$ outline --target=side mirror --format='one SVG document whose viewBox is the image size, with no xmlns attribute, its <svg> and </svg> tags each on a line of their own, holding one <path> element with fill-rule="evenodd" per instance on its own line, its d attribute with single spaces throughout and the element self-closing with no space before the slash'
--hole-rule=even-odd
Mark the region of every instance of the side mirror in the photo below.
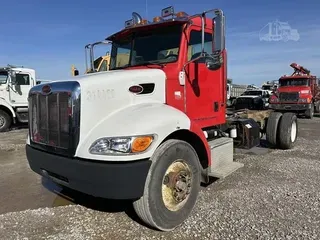
<svg viewBox="0 0 320 240">
<path fill-rule="evenodd" d="M 206 66 L 209 70 L 215 70 L 219 69 L 222 65 L 223 63 L 223 59 L 221 54 L 217 54 L 219 55 L 213 55 L 206 57 L 206 62 L 205 60 Z"/>
<path fill-rule="evenodd" d="M 223 58 L 222 53 L 225 48 L 225 16 L 224 16 L 222 11 L 218 11 L 214 13 L 216 13 L 216 17 L 212 19 L 212 24 L 213 34 L 212 36 L 213 40 L 212 45 L 213 43 L 212 49 L 212 53 L 210 57 L 206 60 L 206 65 L 209 70 L 216 70 L 220 68 L 223 64 Z"/>
<path fill-rule="evenodd" d="M 225 17 L 222 12 L 216 12 L 217 16 L 212 20 L 213 38 L 213 53 L 221 53 L 225 48 Z"/>
</svg>

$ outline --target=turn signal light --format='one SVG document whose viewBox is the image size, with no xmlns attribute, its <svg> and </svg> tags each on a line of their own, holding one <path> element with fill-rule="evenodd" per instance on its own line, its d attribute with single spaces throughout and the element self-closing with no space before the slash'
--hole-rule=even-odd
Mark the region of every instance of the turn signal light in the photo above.
<svg viewBox="0 0 320 240">
<path fill-rule="evenodd" d="M 133 141 L 131 147 L 132 152 L 138 153 L 136 152 L 142 152 L 146 150 L 151 144 L 153 140 L 154 139 L 150 136 L 144 136 L 140 137 L 136 137 Z"/>
</svg>

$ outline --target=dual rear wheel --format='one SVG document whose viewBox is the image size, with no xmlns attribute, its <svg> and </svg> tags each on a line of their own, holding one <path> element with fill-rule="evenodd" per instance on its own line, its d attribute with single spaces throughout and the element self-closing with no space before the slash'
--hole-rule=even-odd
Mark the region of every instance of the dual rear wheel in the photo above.
<svg viewBox="0 0 320 240">
<path fill-rule="evenodd" d="M 276 112 L 271 112 L 270 116 L 269 116 L 266 128 L 266 139 L 269 144 L 274 147 L 282 149 L 290 149 L 294 146 L 297 139 L 298 133 L 298 123 L 296 114 L 288 112 L 284 113 Z"/>
</svg>

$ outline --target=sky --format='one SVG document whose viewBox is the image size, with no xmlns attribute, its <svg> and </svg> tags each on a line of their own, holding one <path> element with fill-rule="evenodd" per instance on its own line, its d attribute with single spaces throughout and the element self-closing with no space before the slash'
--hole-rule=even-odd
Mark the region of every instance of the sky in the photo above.
<svg viewBox="0 0 320 240">
<path fill-rule="evenodd" d="M 37 78 L 52 80 L 71 78 L 71 65 L 74 64 L 83 74 L 85 67 L 84 45 L 104 39 L 108 36 L 122 29 L 126 20 L 130 19 L 133 11 L 139 12 L 142 17 L 150 20 L 161 13 L 161 9 L 173 5 L 176 12 L 184 11 L 191 15 L 213 8 L 221 8 L 226 16 L 226 33 L 228 57 L 228 78 L 232 78 L 234 83 L 259 85 L 265 81 L 278 79 L 281 75 L 293 73 L 289 63 L 296 62 L 304 66 L 320 77 L 320 52 L 319 48 L 320 28 L 320 1 L 312 0 L 299 1 L 295 0 L 270 1 L 238 0 L 199 0 L 195 1 L 187 0 L 139 0 L 131 1 L 127 0 L 109 1 L 57 0 L 53 1 L 33 0 L 17 0 L 1 2 L 0 25 L 2 32 L 0 36 L 0 67 L 8 64 L 21 65 L 35 69 Z M 296 40 L 280 41 L 264 41 L 259 37 L 270 36 L 268 25 L 278 21 L 288 23 L 280 25 L 288 28 L 289 36 L 296 37 Z"/>
</svg>

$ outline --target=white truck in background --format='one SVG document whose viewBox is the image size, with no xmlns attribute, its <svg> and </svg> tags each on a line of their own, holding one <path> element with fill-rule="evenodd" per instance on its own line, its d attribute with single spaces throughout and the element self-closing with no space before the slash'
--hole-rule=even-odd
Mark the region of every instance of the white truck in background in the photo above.
<svg viewBox="0 0 320 240">
<path fill-rule="evenodd" d="M 238 97 L 246 91 L 248 87 L 248 85 L 243 85 L 228 83 L 227 86 L 227 106 L 229 107 L 233 106 L 236 99 Z"/>
<path fill-rule="evenodd" d="M 32 87 L 43 82 L 47 82 L 50 80 L 36 80 L 35 74 L 35 70 L 33 69 L 9 65 L 5 67 L 0 67 L 0 132 L 4 132 L 9 130 L 13 124 L 20 123 L 28 123 L 28 100 L 27 100 L 29 91 Z"/>
</svg>

